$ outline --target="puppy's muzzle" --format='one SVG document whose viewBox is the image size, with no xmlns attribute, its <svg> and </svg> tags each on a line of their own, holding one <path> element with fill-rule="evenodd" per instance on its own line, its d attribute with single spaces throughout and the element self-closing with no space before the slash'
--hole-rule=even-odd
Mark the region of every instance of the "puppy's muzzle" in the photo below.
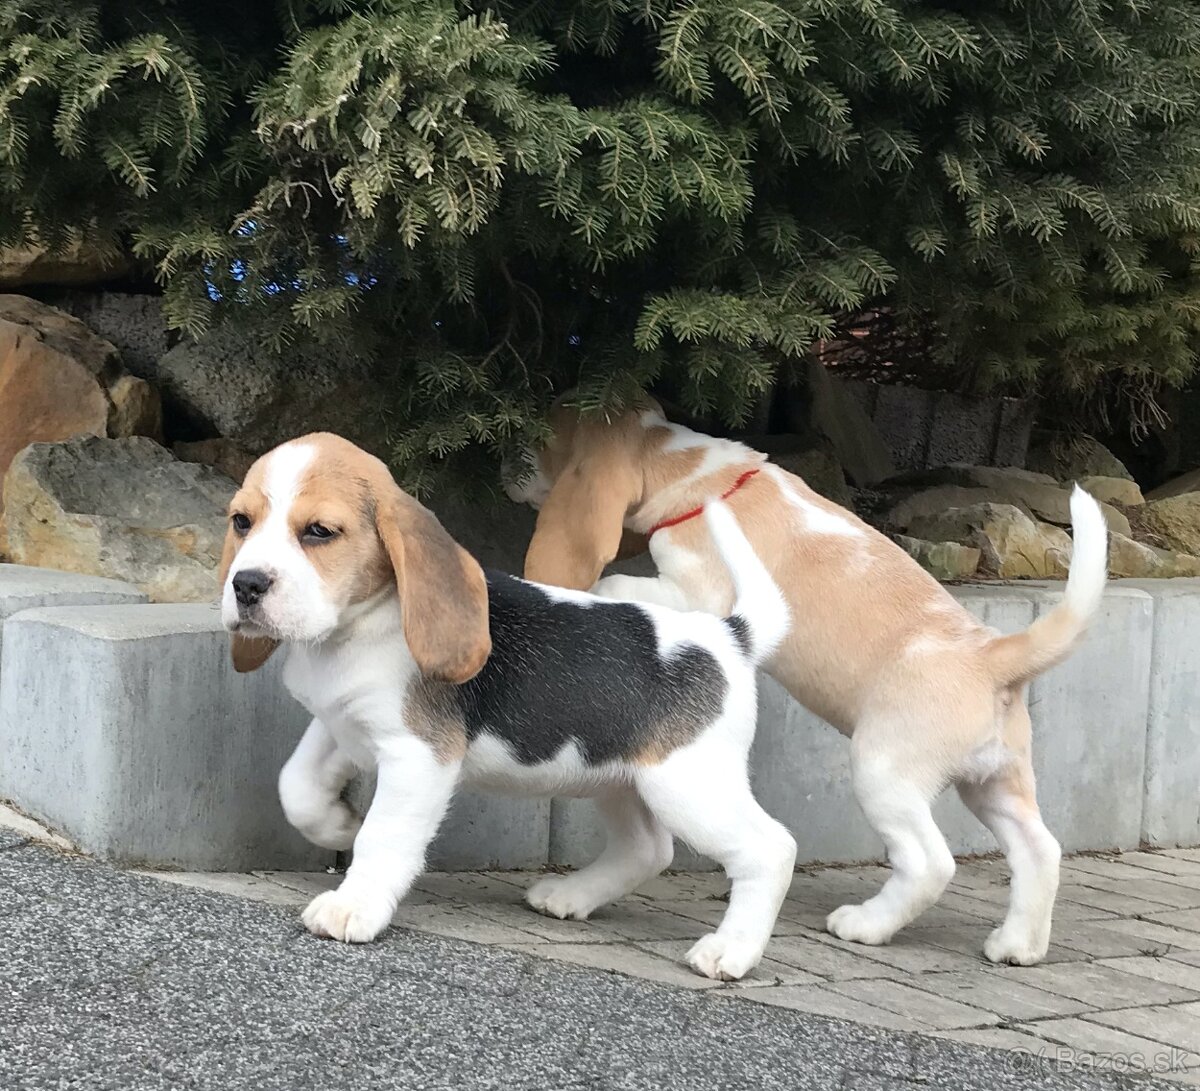
<svg viewBox="0 0 1200 1091">
<path fill-rule="evenodd" d="M 236 573 L 232 580 L 234 595 L 239 606 L 239 612 L 243 612 L 259 604 L 274 582 L 272 576 L 260 569 L 248 569 Z"/>
</svg>

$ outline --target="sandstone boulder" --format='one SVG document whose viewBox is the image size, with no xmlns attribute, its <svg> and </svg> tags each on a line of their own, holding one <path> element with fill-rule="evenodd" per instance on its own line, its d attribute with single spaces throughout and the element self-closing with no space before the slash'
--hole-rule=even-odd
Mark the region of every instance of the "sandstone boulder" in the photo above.
<svg viewBox="0 0 1200 1091">
<path fill-rule="evenodd" d="M 827 440 L 834 457 L 852 483 L 859 487 L 867 487 L 894 475 L 896 468 L 892 455 L 879 430 L 864 407 L 850 390 L 828 371 L 814 356 L 807 364 L 808 403 L 802 410 L 799 406 L 793 413 L 792 429 L 800 433 L 811 431 Z"/>
<path fill-rule="evenodd" d="M 927 571 L 940 581 L 966 580 L 974 576 L 979 566 L 982 554 L 979 548 L 961 545 L 955 542 L 932 542 L 897 534 L 895 541 Z"/>
<path fill-rule="evenodd" d="M 3 484 L 7 554 L 14 562 L 119 579 L 138 586 L 155 602 L 200 602 L 216 599 L 216 577 L 226 525 L 226 507 L 236 489 L 235 483 L 206 466 L 178 461 L 166 450 L 146 438 L 108 439 L 83 435 L 61 443 L 36 443 L 22 450 L 12 462 Z"/>
<path fill-rule="evenodd" d="M 1191 492 L 1200 492 L 1200 469 L 1195 469 L 1157 487 L 1146 495 L 1146 499 L 1150 501 L 1169 498 Z"/>
<path fill-rule="evenodd" d="M 101 284 L 127 275 L 134 269 L 131 260 L 114 248 L 104 247 L 93 242 L 78 240 L 62 250 L 54 251 L 39 245 L 0 248 L 0 289 L 9 291 L 30 286 L 75 286 Z"/>
<path fill-rule="evenodd" d="M 1138 510 L 1138 521 L 1140 529 L 1152 535 L 1169 549 L 1193 556 L 1200 555 L 1200 492 L 1190 492 L 1176 496 L 1150 501 Z"/>
<path fill-rule="evenodd" d="M 1200 558 L 1168 550 L 1159 549 L 1118 534 L 1111 534 L 1109 549 L 1109 574 L 1115 578 L 1161 578 L 1192 577 L 1200 575 Z"/>
<path fill-rule="evenodd" d="M 1132 480 L 1132 475 L 1120 460 L 1093 437 L 1046 431 L 1034 433 L 1025 463 L 1029 469 L 1049 475 L 1061 482 L 1068 483 L 1095 476 L 1116 477 Z"/>
<path fill-rule="evenodd" d="M 889 487 L 917 487 L 954 486 L 966 488 L 1001 489 L 1031 485 L 1057 486 L 1057 480 L 1049 475 L 1015 467 L 998 467 L 953 463 L 946 465 L 909 471 L 889 479 L 885 484 Z"/>
<path fill-rule="evenodd" d="M 16 453 L 31 442 L 54 441 L 82 434 L 101 436 L 158 435 L 161 431 L 161 411 L 156 393 L 146 382 L 125 373 L 115 348 L 70 315 L 23 296 L 0 295 L 0 477 L 4 474 Z"/>
<path fill-rule="evenodd" d="M 388 407 L 395 404 L 387 384 L 356 359 L 327 350 L 298 349 L 278 357 L 226 330 L 219 330 L 199 341 L 181 341 L 159 360 L 158 373 L 164 399 L 169 401 L 174 415 L 188 422 L 197 435 L 221 435 L 256 455 L 298 435 L 314 431 L 333 431 L 376 454 L 386 457 L 388 444 Z"/>
<path fill-rule="evenodd" d="M 981 503 L 915 519 L 911 524 L 910 535 L 934 542 L 953 542 L 981 550 L 980 573 L 1003 578 L 1061 578 L 1067 574 L 1072 550 L 1070 537 L 1060 528 L 1035 521 L 1012 505 Z"/>
<path fill-rule="evenodd" d="M 1080 480 L 1078 484 L 1097 500 L 1107 504 L 1117 504 L 1128 507 L 1141 505 L 1146 501 L 1137 483 L 1129 479 L 1103 476 L 1091 476 Z"/>
<path fill-rule="evenodd" d="M 247 452 L 232 440 L 220 438 L 189 442 L 178 442 L 173 447 L 173 452 L 181 461 L 204 464 L 240 484 L 257 457 Z"/>
</svg>

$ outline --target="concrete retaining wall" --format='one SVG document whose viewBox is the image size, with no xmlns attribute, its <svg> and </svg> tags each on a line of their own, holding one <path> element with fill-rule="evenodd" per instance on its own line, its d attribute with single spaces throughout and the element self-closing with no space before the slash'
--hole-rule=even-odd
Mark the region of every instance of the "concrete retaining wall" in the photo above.
<svg viewBox="0 0 1200 1091">
<path fill-rule="evenodd" d="M 330 863 L 329 855 L 306 845 L 283 821 L 275 793 L 275 775 L 304 727 L 305 715 L 281 687 L 278 662 L 249 677 L 233 674 L 215 610 L 205 606 L 81 606 L 70 604 L 17 612 L 5 622 L 0 668 L 0 794 L 91 851 L 110 858 L 197 869 L 304 868 Z M 1200 845 L 1200 580 L 1113 582 L 1098 622 L 1073 658 L 1035 682 L 1030 693 L 1040 797 L 1048 823 L 1067 849 L 1125 849 L 1139 845 Z M 849 787 L 847 742 L 764 677 L 753 776 L 763 806 L 794 829 L 803 862 L 878 860 L 882 846 L 859 814 Z M 512 799 L 463 793 L 439 836 L 430 863 L 447 869 L 587 863 L 601 840 L 588 802 Z M 954 594 L 975 614 L 1002 631 L 1020 630 L 1059 599 L 1061 584 L 955 587 Z M 990 838 L 950 792 L 937 806 L 938 818 L 956 852 L 991 851 Z M 4 573 L 0 568 L 0 619 L 5 611 Z M 370 786 L 359 785 L 355 797 L 365 802 Z M 683 849 L 680 864 L 698 863 Z M 64 595 L 89 593 L 75 584 Z M 25 580 L 50 580 L 23 570 Z"/>
</svg>

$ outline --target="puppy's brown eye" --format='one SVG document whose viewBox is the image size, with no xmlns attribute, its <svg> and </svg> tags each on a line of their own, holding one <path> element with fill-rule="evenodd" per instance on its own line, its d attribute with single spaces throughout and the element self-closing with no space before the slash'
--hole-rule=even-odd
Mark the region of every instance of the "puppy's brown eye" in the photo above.
<svg viewBox="0 0 1200 1091">
<path fill-rule="evenodd" d="M 303 538 L 307 540 L 319 542 L 328 540 L 336 535 L 336 531 L 320 523 L 311 523 L 306 526 L 303 533 Z"/>
<path fill-rule="evenodd" d="M 231 517 L 231 523 L 235 532 L 239 534 L 244 534 L 251 528 L 251 521 L 248 516 L 242 513 L 234 513 Z"/>
</svg>

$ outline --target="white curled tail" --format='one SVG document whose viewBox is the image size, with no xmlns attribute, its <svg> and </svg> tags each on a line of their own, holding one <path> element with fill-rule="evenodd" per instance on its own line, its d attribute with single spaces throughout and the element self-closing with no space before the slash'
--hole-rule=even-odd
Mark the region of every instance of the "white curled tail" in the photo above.
<svg viewBox="0 0 1200 1091">
<path fill-rule="evenodd" d="M 1003 686 L 1022 684 L 1065 659 L 1083 634 L 1099 608 L 1107 580 L 1107 527 L 1102 510 L 1093 497 L 1076 484 L 1070 500 L 1073 529 L 1073 552 L 1063 601 L 1021 633 L 997 638 L 988 645 L 986 653 L 998 685 Z"/>
<path fill-rule="evenodd" d="M 760 663 L 772 654 L 787 633 L 790 621 L 788 605 L 779 588 L 741 529 L 727 505 L 720 501 L 712 501 L 705 508 L 705 519 L 717 549 L 730 572 L 735 591 L 735 600 L 732 614 L 726 621 L 745 649 L 747 657 L 754 664 Z"/>
</svg>

